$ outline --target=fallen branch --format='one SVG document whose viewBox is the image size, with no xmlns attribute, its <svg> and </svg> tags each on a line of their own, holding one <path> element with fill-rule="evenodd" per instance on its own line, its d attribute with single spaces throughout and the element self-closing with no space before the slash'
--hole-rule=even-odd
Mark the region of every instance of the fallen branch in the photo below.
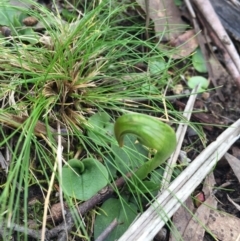
<svg viewBox="0 0 240 241">
<path fill-rule="evenodd" d="M 240 89 L 240 58 L 233 43 L 222 25 L 222 24 L 213 7 L 209 0 L 194 0 L 193 2 L 197 7 L 198 8 L 200 13 L 204 16 L 204 20 L 206 21 L 208 26 L 212 29 L 214 33 L 222 44 L 223 47 L 229 55 L 230 57 L 227 61 L 225 58 L 226 67 L 227 67 L 230 74 L 231 74 L 235 81 L 239 89 Z M 237 71 L 237 74 L 232 72 L 232 67 L 228 69 L 228 62 L 232 60 Z"/>
</svg>

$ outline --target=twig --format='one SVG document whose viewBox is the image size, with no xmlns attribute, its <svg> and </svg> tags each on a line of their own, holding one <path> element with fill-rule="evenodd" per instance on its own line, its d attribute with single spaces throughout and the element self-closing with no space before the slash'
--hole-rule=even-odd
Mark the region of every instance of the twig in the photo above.
<svg viewBox="0 0 240 241">
<path fill-rule="evenodd" d="M 64 203 L 63 198 L 62 181 L 62 150 L 61 133 L 60 124 L 61 123 L 57 122 L 58 141 L 57 153 L 56 160 L 58 166 L 59 184 L 59 196 L 61 207 L 63 219 L 63 222 L 66 224 L 66 221 L 64 213 L 65 213 Z M 68 240 L 67 233 L 68 235 L 68 233 L 65 227 L 64 233 L 65 231 L 66 235 L 66 239 L 64 240 Z M 66 227 L 66 225 L 64 226 Z"/>
<path fill-rule="evenodd" d="M 225 100 L 216 82 L 216 81 L 211 65 L 208 60 L 209 58 L 209 56 L 206 49 L 205 44 L 203 33 L 200 30 L 200 28 L 196 18 L 196 15 L 193 8 L 191 3 L 189 0 L 185 0 L 185 2 L 191 15 L 194 28 L 197 35 L 197 37 L 200 48 L 205 60 L 208 72 L 209 79 L 211 80 L 213 84 L 216 89 L 216 91 L 220 100 L 223 101 Z"/>
<path fill-rule="evenodd" d="M 52 189 L 54 182 L 55 177 L 57 168 L 57 161 L 55 161 L 53 170 L 49 185 L 49 186 L 46 198 L 45 197 L 44 208 L 43 219 L 42 226 L 41 237 L 41 241 L 44 241 L 45 239 L 46 228 L 47 218 L 47 211 L 49 207 L 49 203 L 50 197 L 52 190 Z"/>
<path fill-rule="evenodd" d="M 227 51 L 228 52 L 238 71 L 238 76 L 240 76 L 240 58 L 232 42 L 227 33 L 222 25 L 209 0 L 193 0 L 193 1 L 203 15 L 208 24 L 215 33 L 224 46 Z M 237 84 L 239 89 L 240 89 L 240 78 L 235 78 L 235 80 Z"/>
<path fill-rule="evenodd" d="M 0 227 L 0 234 L 3 236 L 3 235 L 6 236 L 5 231 L 3 230 L 12 229 L 14 231 L 27 234 L 30 237 L 34 238 L 38 240 L 41 238 L 41 234 L 40 231 L 27 228 L 27 230 L 25 226 L 23 226 L 16 224 L 10 224 L 10 226 L 5 225 L 1 224 Z M 45 241 L 49 240 L 47 239 L 45 239 Z M 4 237 L 1 238 L 5 239 L 4 238 Z"/>
<path fill-rule="evenodd" d="M 149 0 L 145 0 L 144 4 L 145 2 L 146 14 L 146 19 L 145 26 L 146 36 L 146 40 L 149 40 L 149 26 L 150 22 L 149 7 Z"/>
<path fill-rule="evenodd" d="M 116 228 L 119 223 L 118 224 L 116 217 L 109 225 L 99 236 L 95 241 L 104 241 L 112 231 Z"/>
<path fill-rule="evenodd" d="M 216 46 L 220 49 L 223 54 L 224 62 L 227 69 L 230 74 L 233 78 L 236 83 L 240 83 L 240 75 L 238 70 L 236 66 L 232 60 L 224 45 L 222 43 L 218 38 L 214 32 L 210 32 L 208 33 L 211 38 L 214 42 Z"/>
</svg>

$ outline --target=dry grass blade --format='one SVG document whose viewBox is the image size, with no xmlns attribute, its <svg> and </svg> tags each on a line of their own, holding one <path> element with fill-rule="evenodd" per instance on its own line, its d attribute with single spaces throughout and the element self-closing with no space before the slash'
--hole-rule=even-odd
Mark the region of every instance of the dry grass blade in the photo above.
<svg viewBox="0 0 240 241">
<path fill-rule="evenodd" d="M 173 153 L 168 161 L 168 165 L 166 167 L 164 171 L 163 181 L 161 190 L 164 190 L 169 184 L 172 174 L 174 165 L 176 164 L 179 154 L 181 150 L 182 145 L 187 129 L 187 124 L 180 124 L 178 128 L 176 133 L 177 139 L 177 146 L 175 152 Z M 194 88 L 186 106 L 184 111 L 183 115 L 189 122 L 191 115 L 192 111 L 197 95 L 198 86 Z"/>
<path fill-rule="evenodd" d="M 0 115 L 0 122 L 5 125 L 12 128 L 21 128 L 22 124 L 29 118 L 26 116 L 22 116 L 22 117 L 4 112 L 3 111 Z M 42 137 L 42 135 L 47 135 L 47 133 L 57 134 L 57 131 L 51 127 L 49 125 L 46 129 L 46 125 L 39 121 L 38 120 L 36 127 L 35 125 L 34 131 L 35 135 L 39 137 Z"/>
<path fill-rule="evenodd" d="M 7 126 L 11 128 L 22 128 L 24 123 L 26 122 L 29 117 L 25 116 L 20 117 L 20 116 L 15 115 L 4 112 L 1 112 L 0 115 L 0 123 Z M 34 134 L 38 137 L 44 138 L 45 137 L 50 133 L 53 134 L 54 137 L 57 141 L 57 131 L 53 128 L 49 126 L 47 128 L 45 124 L 39 121 L 38 121 L 35 127 L 34 128 Z M 67 142 L 62 138 L 63 145 L 64 144 Z"/>
</svg>

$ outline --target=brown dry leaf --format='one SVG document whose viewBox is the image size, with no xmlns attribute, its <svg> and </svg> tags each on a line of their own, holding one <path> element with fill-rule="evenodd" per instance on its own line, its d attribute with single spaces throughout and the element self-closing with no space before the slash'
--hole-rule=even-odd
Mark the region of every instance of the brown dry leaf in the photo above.
<svg viewBox="0 0 240 241">
<path fill-rule="evenodd" d="M 210 210 L 209 206 L 216 208 L 217 204 L 215 197 L 211 196 L 212 190 L 215 184 L 215 180 L 212 172 L 206 178 L 203 187 L 203 191 L 207 200 L 196 210 L 194 207 L 192 199 L 189 197 L 183 206 L 174 214 L 173 219 L 173 227 L 171 227 L 171 232 L 169 241 L 179 240 L 178 237 L 181 236 L 184 241 L 197 240 L 202 241 L 205 231 L 203 224 L 207 224 Z M 195 220 L 190 212 L 195 213 Z"/>
<path fill-rule="evenodd" d="M 216 116 L 216 115 L 208 113 L 206 114 L 207 113 L 203 113 L 199 112 L 201 113 L 194 113 L 194 118 L 201 121 L 203 123 L 207 123 L 213 125 L 215 124 L 222 125 L 225 123 L 223 121 L 218 119 Z M 213 129 L 212 127 L 211 130 Z"/>
<path fill-rule="evenodd" d="M 55 222 L 59 222 L 63 220 L 62 210 L 61 203 L 55 203 L 57 204 L 53 204 L 51 208 L 51 215 L 47 218 L 50 218 L 51 217 Z"/>
<path fill-rule="evenodd" d="M 217 80 L 221 78 L 225 78 L 228 74 L 226 70 L 222 65 L 217 58 L 217 57 L 212 54 L 211 54 L 209 59 L 209 63 L 210 65 L 215 78 Z"/>
<path fill-rule="evenodd" d="M 176 48 L 176 53 L 172 56 L 171 57 L 175 59 L 177 59 L 189 56 L 193 51 L 195 51 L 198 46 L 198 42 L 194 30 L 189 30 L 184 33 L 176 38 L 177 39 L 173 39 L 170 41 L 170 45 L 175 48 Z"/>
<path fill-rule="evenodd" d="M 186 28 L 186 24 L 182 21 L 180 13 L 173 0 L 137 0 L 137 2 L 146 13 L 147 16 L 149 13 L 149 18 L 153 20 L 154 23 L 156 36 L 160 36 L 164 33 L 165 40 L 167 41 L 180 35 Z M 146 11 L 146 7 L 145 3 L 149 4 L 148 5 L 148 11 Z"/>
<path fill-rule="evenodd" d="M 215 180 L 212 172 L 206 178 L 203 187 L 203 191 L 207 199 L 206 200 L 197 210 L 194 217 L 192 217 L 188 224 L 182 237 L 184 241 L 200 240 L 204 240 L 203 239 L 205 233 L 205 229 L 204 227 L 208 222 L 209 217 L 211 209 L 213 208 L 215 209 L 217 205 L 217 202 L 214 196 L 211 195 L 212 191 L 213 188 L 215 184 Z"/>
<path fill-rule="evenodd" d="M 179 95 L 183 93 L 184 89 L 183 85 L 182 84 L 179 84 L 175 85 L 172 89 L 173 93 L 177 95 Z"/>
<path fill-rule="evenodd" d="M 211 210 L 210 212 L 209 221 L 207 225 L 208 228 L 211 232 L 213 234 L 219 239 L 222 241 L 234 241 L 239 240 L 240 236 L 240 219 L 234 216 L 230 215 L 226 213 L 220 213 L 219 211 Z"/>
<path fill-rule="evenodd" d="M 26 116 L 19 116 L 7 113 L 1 113 L 0 118 L 0 122 L 5 125 L 9 127 L 17 128 L 21 127 L 24 122 L 30 117 Z M 42 135 L 47 135 L 48 133 L 49 132 L 57 134 L 57 131 L 51 127 L 49 125 L 47 130 L 47 126 L 43 123 L 39 121 L 38 121 L 34 129 L 34 132 L 37 136 L 42 137 Z"/>
<path fill-rule="evenodd" d="M 193 216 L 187 227 L 183 235 L 183 240 L 186 241 L 199 240 L 199 241 L 203 240 L 204 235 L 205 233 L 205 229 L 204 227 L 208 222 L 211 210 L 212 209 L 208 207 L 212 207 L 217 205 L 217 202 L 214 196 L 210 196 L 197 210 L 194 218 Z"/>
<path fill-rule="evenodd" d="M 188 224 L 192 217 L 192 215 L 190 212 L 190 210 L 193 214 L 195 209 L 193 203 L 193 202 L 191 197 L 187 197 L 189 198 L 185 201 L 184 206 L 181 206 L 173 216 L 172 220 L 172 224 L 170 236 L 169 241 L 173 241 L 180 240 L 179 237 L 181 237 L 183 234 Z M 185 209 L 187 208 L 188 210 Z"/>
<path fill-rule="evenodd" d="M 215 178 L 213 174 L 214 173 L 210 173 L 205 179 L 202 190 L 204 192 L 205 196 L 206 199 L 210 197 L 212 195 L 213 189 L 216 183 Z M 214 208 L 216 207 L 215 205 Z"/>
<path fill-rule="evenodd" d="M 239 148 L 235 146 L 234 145 L 231 149 L 232 151 L 232 155 L 237 158 L 240 158 L 240 148 Z"/>
<path fill-rule="evenodd" d="M 208 64 L 209 64 L 211 70 L 212 70 L 209 74 L 210 79 L 214 86 L 215 88 L 216 86 L 216 91 L 221 101 L 225 101 L 225 99 L 221 91 L 221 88 L 219 88 L 229 77 L 229 75 L 226 70 L 222 65 L 217 58 L 217 57 L 212 54 L 211 53 L 209 60 Z"/>
<path fill-rule="evenodd" d="M 232 155 L 231 156 L 228 152 L 227 154 L 226 152 L 225 157 L 232 169 L 239 182 L 240 182 L 240 160 Z"/>
</svg>

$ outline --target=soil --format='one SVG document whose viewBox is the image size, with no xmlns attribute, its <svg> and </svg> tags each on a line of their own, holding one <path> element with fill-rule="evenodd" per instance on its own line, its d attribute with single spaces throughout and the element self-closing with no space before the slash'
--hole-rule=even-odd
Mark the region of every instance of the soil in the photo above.
<svg viewBox="0 0 240 241">
<path fill-rule="evenodd" d="M 212 126 L 203 126 L 204 132 L 206 136 L 207 142 L 206 144 L 209 144 L 215 140 L 230 124 L 239 119 L 240 113 L 240 99 L 239 90 L 229 74 L 221 67 L 221 72 L 219 75 L 218 82 L 219 90 L 224 98 L 221 99 L 215 89 L 210 91 L 208 98 L 204 98 L 201 95 L 195 103 L 195 110 L 200 111 L 196 114 L 193 114 L 192 121 L 197 121 L 197 122 L 213 124 Z M 214 175 L 216 183 L 215 196 L 218 201 L 218 210 L 224 211 L 237 217 L 240 217 L 240 211 L 228 200 L 228 194 L 235 203 L 240 204 L 240 196 L 239 181 L 225 158 L 222 158 L 218 163 L 214 171 Z M 230 148 L 229 153 L 238 158 L 240 158 L 239 140 Z M 194 145 L 199 152 L 188 153 L 188 157 L 193 160 L 203 149 L 203 147 L 200 142 Z M 185 104 L 178 100 L 176 104 L 181 111 Z M 213 240 L 213 238 L 206 235 L 206 240 Z M 188 138 L 187 143 L 190 144 L 189 142 L 190 138 Z"/>
</svg>

